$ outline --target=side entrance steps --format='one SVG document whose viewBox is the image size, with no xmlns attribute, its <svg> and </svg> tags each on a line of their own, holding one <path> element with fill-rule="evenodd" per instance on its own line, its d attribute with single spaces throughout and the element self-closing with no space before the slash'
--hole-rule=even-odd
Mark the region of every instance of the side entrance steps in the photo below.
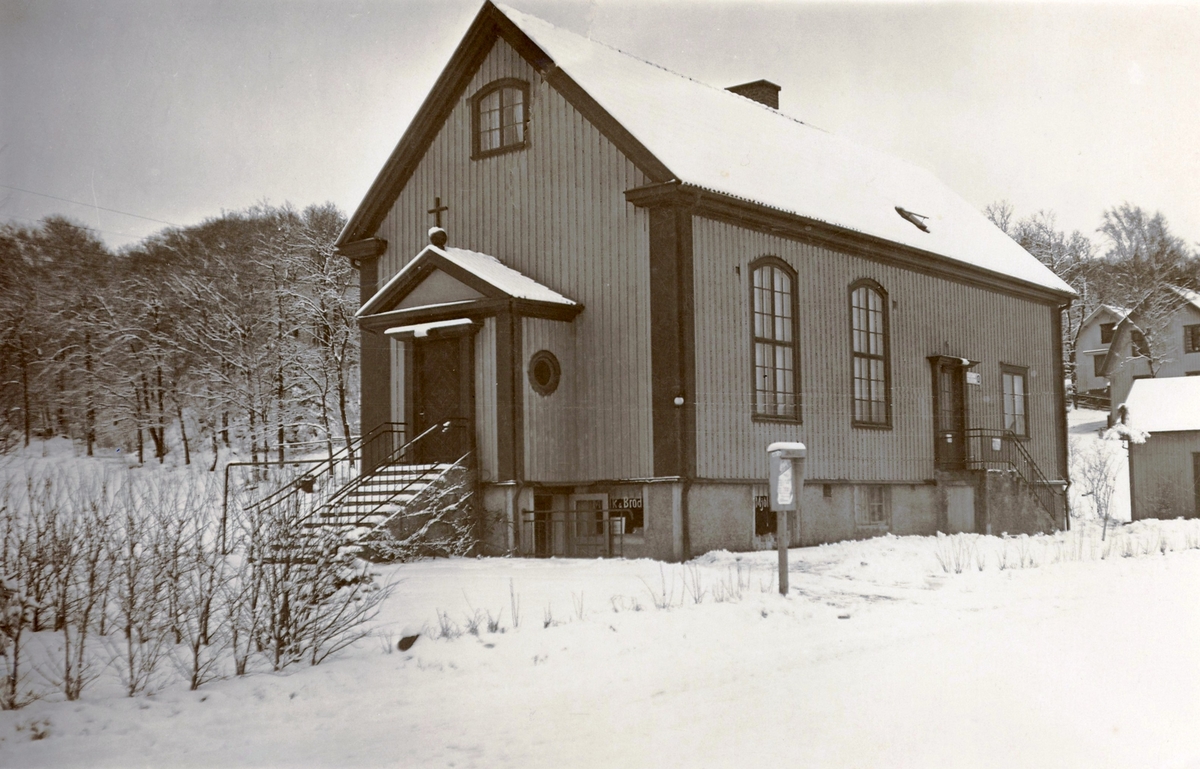
<svg viewBox="0 0 1200 769">
<path fill-rule="evenodd" d="M 304 525 L 311 527 L 333 527 L 349 532 L 359 529 L 373 530 L 382 526 L 398 514 L 404 513 L 415 500 L 455 465 L 448 463 L 395 464 L 382 467 L 372 473 L 361 476 L 332 500 L 321 507 Z"/>
<path fill-rule="evenodd" d="M 452 421 L 430 427 L 415 438 L 405 442 L 404 425 L 385 424 L 324 460 L 305 474 L 244 509 L 244 520 L 259 521 L 276 528 L 285 539 L 298 542 L 321 540 L 323 549 L 340 540 L 339 551 L 362 549 L 356 543 L 386 528 L 403 530 L 408 518 L 419 518 L 424 508 L 464 503 L 471 495 L 471 486 L 462 482 L 471 477 L 468 467 L 472 456 L 469 451 L 453 462 L 420 461 L 441 436 L 455 427 Z M 364 457 L 377 457 L 367 465 L 374 468 L 362 471 Z M 227 532 L 222 522 L 222 542 L 227 542 Z"/>
</svg>

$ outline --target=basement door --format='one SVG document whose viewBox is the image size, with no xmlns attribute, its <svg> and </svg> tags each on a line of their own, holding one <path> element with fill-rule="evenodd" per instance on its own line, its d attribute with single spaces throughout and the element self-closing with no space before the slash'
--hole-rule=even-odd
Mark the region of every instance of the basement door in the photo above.
<svg viewBox="0 0 1200 769">
<path fill-rule="evenodd" d="M 414 371 L 414 436 L 419 436 L 431 428 L 440 425 L 444 427 L 423 438 L 416 447 L 416 461 L 428 463 L 446 463 L 456 461 L 470 450 L 473 421 L 473 336 L 464 335 L 415 340 L 413 353 Z"/>
</svg>

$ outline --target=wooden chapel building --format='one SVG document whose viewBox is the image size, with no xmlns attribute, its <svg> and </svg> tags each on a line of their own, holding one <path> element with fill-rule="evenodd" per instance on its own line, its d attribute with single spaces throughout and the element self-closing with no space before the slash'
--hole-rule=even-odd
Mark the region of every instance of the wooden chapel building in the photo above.
<svg viewBox="0 0 1200 769">
<path fill-rule="evenodd" d="M 711 549 L 769 547 L 774 522 L 765 509 L 768 443 L 799 440 L 808 446 L 807 479 L 794 544 L 810 544 L 884 533 L 906 534 L 1063 526 L 1067 451 L 1059 310 L 1073 297 L 1070 287 L 925 171 L 807 125 L 777 110 L 778 87 L 764 80 L 724 90 L 706 85 L 490 1 L 481 10 L 337 243 L 362 272 L 362 429 L 402 421 L 411 436 L 443 421 L 459 425 L 428 450 L 429 458 L 448 461 L 470 452 L 484 507 L 498 518 L 493 545 L 520 554 L 592 554 L 573 545 L 616 534 L 623 555 L 679 559 Z M 1036 522 L 1002 510 L 986 470 L 1016 466 L 1049 502 Z"/>
</svg>

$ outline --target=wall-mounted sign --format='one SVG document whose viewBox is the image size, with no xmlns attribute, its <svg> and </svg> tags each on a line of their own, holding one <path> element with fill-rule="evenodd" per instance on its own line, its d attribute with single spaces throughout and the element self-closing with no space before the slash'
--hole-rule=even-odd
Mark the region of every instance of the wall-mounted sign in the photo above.
<svg viewBox="0 0 1200 769">
<path fill-rule="evenodd" d="M 970 385 L 982 385 L 982 377 L 980 372 L 974 372 L 968 371 L 966 374 L 966 383 Z"/>
</svg>

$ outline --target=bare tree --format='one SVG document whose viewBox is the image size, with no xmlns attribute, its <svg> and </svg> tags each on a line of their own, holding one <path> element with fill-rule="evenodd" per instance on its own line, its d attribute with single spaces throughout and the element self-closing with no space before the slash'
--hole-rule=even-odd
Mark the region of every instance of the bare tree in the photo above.
<svg viewBox="0 0 1200 769">
<path fill-rule="evenodd" d="M 13 493 L 12 487 L 6 482 L 0 488 L 0 674 L 4 675 L 0 683 L 0 710 L 9 710 L 21 707 L 36 698 L 30 689 L 25 688 L 26 677 L 22 657 L 26 631 L 32 625 L 36 604 L 29 589 L 27 577 L 34 569 L 34 553 L 35 543 L 28 517 L 20 514 L 18 510 L 20 503 Z"/>
<path fill-rule="evenodd" d="M 46 497 L 55 507 L 49 513 L 51 524 L 48 546 L 51 559 L 51 596 L 56 615 L 56 629 L 62 633 L 62 656 L 58 665 L 46 675 L 68 700 L 77 700 L 85 687 L 98 675 L 94 660 L 87 654 L 91 629 L 105 603 L 101 593 L 107 561 L 105 556 L 109 546 L 108 515 L 103 502 L 104 496 L 86 488 L 83 479 L 75 478 L 60 484 L 59 493 Z"/>
<path fill-rule="evenodd" d="M 1081 496 L 1089 500 L 1092 513 L 1102 524 L 1102 542 L 1106 537 L 1107 529 L 1111 516 L 1112 502 L 1116 487 L 1116 481 L 1122 459 L 1121 444 L 1117 441 L 1085 441 L 1074 438 L 1070 443 L 1072 476 Z"/>
<path fill-rule="evenodd" d="M 209 485 L 204 494 L 193 499 L 185 512 L 187 520 L 187 539 L 184 554 L 186 564 L 180 578 L 180 609 L 177 621 L 183 641 L 183 654 L 176 658 L 177 665 L 186 677 L 192 690 L 221 676 L 221 661 L 230 641 L 230 631 L 224 624 L 229 619 L 221 613 L 220 593 L 230 573 L 225 557 L 221 555 L 212 511 L 216 509 L 215 486 Z"/>
</svg>

